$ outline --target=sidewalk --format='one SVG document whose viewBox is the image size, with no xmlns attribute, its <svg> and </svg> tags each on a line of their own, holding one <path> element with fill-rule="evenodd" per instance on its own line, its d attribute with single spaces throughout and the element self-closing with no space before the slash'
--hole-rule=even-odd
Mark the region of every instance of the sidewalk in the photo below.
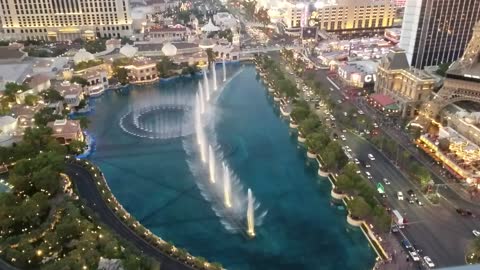
<svg viewBox="0 0 480 270">
<path fill-rule="evenodd" d="M 400 242 L 396 239 L 395 235 L 391 233 L 386 234 L 382 235 L 383 239 L 383 245 L 388 252 L 389 252 L 392 259 L 390 262 L 380 262 L 375 269 L 386 270 L 402 270 L 419 269 L 419 264 L 412 261 L 412 260 L 408 255 L 400 244 Z"/>
</svg>

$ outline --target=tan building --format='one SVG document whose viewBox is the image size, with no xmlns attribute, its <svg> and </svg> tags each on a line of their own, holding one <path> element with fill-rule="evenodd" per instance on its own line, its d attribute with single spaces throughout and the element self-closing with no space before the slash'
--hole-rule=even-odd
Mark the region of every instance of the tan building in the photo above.
<svg viewBox="0 0 480 270">
<path fill-rule="evenodd" d="M 85 86 L 85 93 L 93 97 L 98 96 L 100 96 L 108 87 L 108 72 L 105 70 L 101 68 L 96 68 L 98 69 L 90 69 L 85 72 L 79 76 L 87 80 L 87 86 Z"/>
<path fill-rule="evenodd" d="M 153 26 L 149 28 L 145 31 L 145 39 L 157 42 L 162 42 L 183 41 L 187 41 L 192 34 L 190 30 L 186 27 L 179 25 L 172 27 L 165 27 Z"/>
<path fill-rule="evenodd" d="M 425 72 L 411 67 L 408 63 L 404 49 L 393 48 L 380 62 L 378 66 L 376 75 L 375 92 L 378 93 L 388 95 L 397 102 L 400 108 L 402 117 L 410 116 L 410 117 L 414 116 L 420 105 L 428 99 L 434 88 L 435 80 Z"/>
<path fill-rule="evenodd" d="M 2 38 L 17 40 L 35 39 L 46 40 L 73 40 L 77 38 L 114 37 L 129 36 L 133 33 L 132 28 L 132 20 L 130 14 L 129 0 L 115 0 L 111 1 L 95 0 L 71 0 L 67 1 L 49 0 L 42 1 L 20 0 L 2 0 L 0 7 L 0 14 L 2 29 Z"/>
<path fill-rule="evenodd" d="M 133 60 L 132 64 L 124 67 L 128 70 L 129 81 L 134 84 L 147 83 L 155 81 L 159 79 L 157 70 L 156 66 L 156 62 L 149 58 L 137 58 Z"/>
<path fill-rule="evenodd" d="M 334 32 L 340 35 L 350 35 L 359 36 L 376 33 L 383 34 L 384 29 L 392 26 L 395 18 L 396 7 L 390 0 L 339 0 L 334 4 L 316 5 L 317 8 L 311 14 L 308 24 L 311 26 L 318 26 L 319 29 L 329 32 Z M 300 17 L 297 15 L 294 19 L 298 22 Z"/>
<path fill-rule="evenodd" d="M 63 82 L 56 86 L 55 89 L 61 94 L 64 99 L 64 103 L 69 107 L 72 108 L 80 105 L 80 101 L 84 99 L 83 91 L 82 86 L 76 83 L 71 83 L 68 81 L 63 81 Z"/>
<path fill-rule="evenodd" d="M 79 120 L 74 120 L 60 119 L 62 120 L 57 120 L 53 122 L 50 122 L 46 125 L 52 129 L 52 135 L 59 143 L 64 144 L 68 144 L 74 140 L 80 141 L 84 141 L 84 137 L 81 129 Z"/>
</svg>

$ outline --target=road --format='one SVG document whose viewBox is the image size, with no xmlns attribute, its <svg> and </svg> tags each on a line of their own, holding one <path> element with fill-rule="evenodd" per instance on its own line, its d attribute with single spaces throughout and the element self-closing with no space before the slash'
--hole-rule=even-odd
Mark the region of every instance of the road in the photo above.
<svg viewBox="0 0 480 270">
<path fill-rule="evenodd" d="M 91 208 L 98 216 L 101 222 L 105 224 L 120 237 L 134 245 L 137 248 L 143 253 L 156 259 L 161 262 L 162 269 L 173 270 L 192 270 L 193 268 L 171 258 L 146 241 L 123 223 L 113 212 L 107 205 L 102 198 L 100 193 L 96 187 L 94 180 L 88 171 L 78 165 L 72 164 L 68 164 L 66 168 L 66 173 L 74 183 L 77 189 L 79 197 L 85 201 L 87 206 Z"/>
<path fill-rule="evenodd" d="M 471 206 L 455 193 L 447 190 L 442 190 L 442 194 L 449 200 L 440 200 L 440 205 L 432 205 L 422 196 L 420 192 L 410 179 L 373 145 L 363 137 L 349 131 L 342 133 L 342 127 L 336 129 L 337 134 L 345 134 L 347 140 L 341 142 L 351 148 L 354 156 L 365 163 L 371 163 L 371 168 L 362 168 L 363 173 L 369 171 L 373 177 L 371 181 L 375 184 L 381 182 L 385 188 L 389 203 L 393 208 L 398 210 L 408 219 L 409 224 L 403 231 L 417 249 L 423 250 L 422 256 L 430 256 L 437 266 L 443 267 L 464 264 L 464 255 L 469 242 L 473 238 L 472 230 L 480 228 L 480 220 L 476 218 L 459 216 L 454 209 L 460 205 L 464 207 Z M 415 190 L 417 195 L 425 206 L 419 206 L 415 204 L 409 204 L 407 200 L 402 201 L 396 200 L 396 192 L 401 191 L 406 195 L 408 189 Z M 337 119 L 342 116 L 344 112 L 348 112 L 352 109 L 357 109 L 355 100 L 351 99 L 337 106 L 334 113 Z M 335 88 L 327 79 L 325 70 L 318 70 L 317 77 L 324 86 Z M 334 100 L 339 100 L 345 98 L 339 89 L 330 93 Z M 370 161 L 368 157 L 369 152 L 374 155 L 376 161 Z M 391 183 L 390 185 L 383 184 L 383 178 L 387 178 Z"/>
</svg>

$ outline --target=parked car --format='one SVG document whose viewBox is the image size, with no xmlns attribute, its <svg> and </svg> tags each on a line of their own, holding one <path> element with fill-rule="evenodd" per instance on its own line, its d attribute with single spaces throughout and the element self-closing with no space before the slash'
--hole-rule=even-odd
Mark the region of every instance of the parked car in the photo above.
<svg viewBox="0 0 480 270">
<path fill-rule="evenodd" d="M 417 197 L 416 202 L 418 206 L 423 206 L 423 204 Z"/>
<path fill-rule="evenodd" d="M 418 256 L 417 252 L 413 251 L 409 251 L 409 254 L 413 260 L 413 261 L 418 262 L 416 261 L 420 261 L 420 257 Z"/>
<path fill-rule="evenodd" d="M 413 248 L 413 247 L 410 242 L 406 239 L 403 239 L 401 242 L 403 246 L 407 249 Z"/>
<path fill-rule="evenodd" d="M 365 174 L 366 174 L 368 179 L 372 179 L 372 177 L 370 173 L 371 172 L 366 171 Z"/>
<path fill-rule="evenodd" d="M 360 161 L 356 158 L 355 157 L 354 162 L 357 166 L 358 165 L 360 164 Z"/>
<path fill-rule="evenodd" d="M 435 266 L 435 265 L 431 259 L 431 258 L 427 256 L 423 256 L 425 257 L 423 258 L 426 264 L 429 268 L 434 268 Z"/>
<path fill-rule="evenodd" d="M 399 192 L 398 190 L 397 195 L 398 200 L 404 200 L 403 194 L 400 190 Z"/>
</svg>

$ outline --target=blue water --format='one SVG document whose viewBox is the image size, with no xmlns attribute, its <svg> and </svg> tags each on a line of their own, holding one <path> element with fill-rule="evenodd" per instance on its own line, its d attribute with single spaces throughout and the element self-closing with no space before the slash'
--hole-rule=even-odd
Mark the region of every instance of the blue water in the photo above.
<svg viewBox="0 0 480 270">
<path fill-rule="evenodd" d="M 233 170 L 240 178 L 243 186 L 251 188 L 262 209 L 269 210 L 263 225 L 257 228 L 255 239 L 247 240 L 240 234 L 234 234 L 227 231 L 213 212 L 209 203 L 203 199 L 186 162 L 187 158 L 181 139 L 162 141 L 137 138 L 123 132 L 118 125 L 119 117 L 128 110 L 128 105 L 140 97 L 164 91 L 194 91 L 198 81 L 178 80 L 153 86 L 139 86 L 123 92 L 110 92 L 95 101 L 95 112 L 91 117 L 91 131 L 97 139 L 97 149 L 91 158 L 103 170 L 114 193 L 125 208 L 147 227 L 162 238 L 188 250 L 195 255 L 202 256 L 211 261 L 218 261 L 230 270 L 271 269 L 279 270 L 294 269 L 371 269 L 374 261 L 374 254 L 361 232 L 348 226 L 345 220 L 345 212 L 330 205 L 330 183 L 316 175 L 315 163 L 306 161 L 305 153 L 289 130 L 288 123 L 281 119 L 278 112 L 261 83 L 257 81 L 254 66 L 246 66 L 240 74 L 227 85 L 218 101 L 219 108 L 215 128 L 219 143 L 226 152 L 226 158 Z M 229 66 L 229 74 L 239 66 Z M 221 68 L 217 76 L 221 84 Z"/>
</svg>

